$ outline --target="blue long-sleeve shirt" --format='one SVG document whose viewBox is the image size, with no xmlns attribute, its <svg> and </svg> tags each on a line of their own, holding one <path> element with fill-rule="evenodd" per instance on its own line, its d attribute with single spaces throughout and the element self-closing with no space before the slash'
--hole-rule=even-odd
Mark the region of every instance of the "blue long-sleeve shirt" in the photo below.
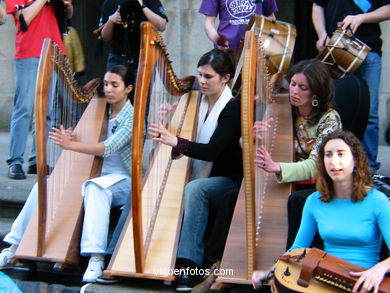
<svg viewBox="0 0 390 293">
<path fill-rule="evenodd" d="M 309 247 L 315 235 L 317 229 L 324 242 L 324 250 L 333 255 L 365 268 L 370 268 L 379 262 L 379 256 L 383 237 L 388 245 L 390 245 L 390 203 L 385 194 L 375 189 L 371 189 L 368 193 L 364 200 L 359 202 L 354 202 L 348 199 L 332 199 L 329 203 L 324 202 L 319 199 L 321 195 L 319 192 L 315 192 L 309 196 L 305 204 L 300 228 L 293 245 L 290 250 Z"/>
</svg>

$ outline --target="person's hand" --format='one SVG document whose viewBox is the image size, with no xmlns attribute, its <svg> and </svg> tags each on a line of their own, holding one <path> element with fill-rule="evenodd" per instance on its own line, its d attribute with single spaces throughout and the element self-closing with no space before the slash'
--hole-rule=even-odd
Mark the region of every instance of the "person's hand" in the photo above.
<svg viewBox="0 0 390 293">
<path fill-rule="evenodd" d="M 217 39 L 216 42 L 217 47 L 222 50 L 225 51 L 229 49 L 229 42 L 226 36 L 222 34 L 219 34 Z"/>
<path fill-rule="evenodd" d="M 138 0 L 138 1 L 141 7 L 143 5 L 143 1 L 142 0 Z"/>
<path fill-rule="evenodd" d="M 176 147 L 178 142 L 177 141 L 177 137 L 169 132 L 164 126 L 161 122 L 157 124 L 151 123 L 148 129 L 148 134 L 152 137 L 153 141 L 161 142 L 161 143 L 174 147 Z"/>
<path fill-rule="evenodd" d="M 71 146 L 71 143 L 75 138 L 72 128 L 65 129 L 62 124 L 59 129 L 54 127 L 51 129 L 53 130 L 48 133 L 49 135 L 49 140 L 50 138 L 53 142 L 55 144 L 66 150 L 69 150 Z"/>
<path fill-rule="evenodd" d="M 337 23 L 339 24 L 337 25 L 342 27 L 342 30 L 350 29 L 354 35 L 358 28 L 364 21 L 364 16 L 363 14 L 359 14 L 357 15 L 349 15 L 345 17 L 341 23 Z"/>
<path fill-rule="evenodd" d="M 257 167 L 258 167 L 269 173 L 278 173 L 281 171 L 280 166 L 279 164 L 273 161 L 269 153 L 264 146 L 260 146 L 257 151 L 256 155 L 254 156 L 256 157 L 254 161 Z"/>
<path fill-rule="evenodd" d="M 173 104 L 167 103 L 161 104 L 158 109 L 158 117 L 159 121 L 163 124 L 165 123 L 168 116 L 173 111 L 177 108 L 178 102 L 177 100 L 176 102 L 172 103 Z"/>
<path fill-rule="evenodd" d="M 71 5 L 72 5 L 72 0 L 62 0 L 65 6 L 67 7 Z"/>
<path fill-rule="evenodd" d="M 263 139 L 264 135 L 271 127 L 271 123 L 272 123 L 274 119 L 272 117 L 265 121 L 257 121 L 255 122 L 253 127 L 254 135 L 255 139 L 259 139 L 259 140 Z"/>
<path fill-rule="evenodd" d="M 383 279 L 387 271 L 387 267 L 383 264 L 382 263 L 378 263 L 373 267 L 367 270 L 360 272 L 350 272 L 350 275 L 355 277 L 359 277 L 353 288 L 352 292 L 357 292 L 362 293 L 369 292 L 373 289 L 373 293 L 377 293 L 379 290 L 379 286 Z"/>
<path fill-rule="evenodd" d="M 123 24 L 123 23 L 120 13 L 120 5 L 118 5 L 118 7 L 114 14 L 113 14 L 109 17 L 108 21 L 114 24 Z"/>
<path fill-rule="evenodd" d="M 270 269 L 266 270 L 258 270 L 253 272 L 252 277 L 252 284 L 255 290 L 256 289 L 261 288 L 263 284 L 273 277 L 273 273 L 275 269 L 275 267 L 271 267 Z"/>
<path fill-rule="evenodd" d="M 322 52 L 325 48 L 326 46 L 329 42 L 329 38 L 327 34 L 325 34 L 321 35 L 321 36 L 316 43 L 316 49 L 320 52 Z"/>
</svg>

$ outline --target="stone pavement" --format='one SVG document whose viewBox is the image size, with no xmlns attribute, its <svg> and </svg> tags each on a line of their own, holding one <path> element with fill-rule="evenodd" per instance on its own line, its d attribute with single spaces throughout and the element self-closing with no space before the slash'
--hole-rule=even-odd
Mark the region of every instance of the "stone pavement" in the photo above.
<svg viewBox="0 0 390 293">
<path fill-rule="evenodd" d="M 162 281 L 129 278 L 124 281 L 114 285 L 104 285 L 92 284 L 86 285 L 81 282 L 81 273 L 72 271 L 60 273 L 55 273 L 51 268 L 52 264 L 39 264 L 37 270 L 33 272 L 25 272 L 6 270 L 4 272 L 13 278 L 23 290 L 23 292 L 80 292 L 103 292 L 112 291 L 113 293 L 120 292 L 175 292 L 171 286 L 164 285 Z M 14 219 L 17 215 L 35 181 L 36 176 L 27 174 L 27 179 L 23 180 L 10 180 L 7 176 L 8 169 L 6 164 L 6 160 L 8 156 L 9 138 L 9 133 L 5 132 L 0 132 L 0 237 L 2 238 L 9 230 Z M 379 146 L 379 160 L 382 164 L 378 174 L 390 177 L 390 146 Z M 231 290 L 231 292 L 252 292 L 251 286 L 238 286 Z M 30 135 L 26 151 L 26 157 L 31 148 L 31 137 Z M 27 170 L 27 163 L 23 168 Z M 1 243 L 0 248 L 4 247 Z"/>
</svg>

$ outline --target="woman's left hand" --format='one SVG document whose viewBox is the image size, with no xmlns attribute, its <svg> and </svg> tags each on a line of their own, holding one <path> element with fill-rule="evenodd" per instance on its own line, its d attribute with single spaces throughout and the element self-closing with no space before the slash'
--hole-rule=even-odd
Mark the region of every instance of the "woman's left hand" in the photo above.
<svg viewBox="0 0 390 293">
<path fill-rule="evenodd" d="M 350 275 L 355 277 L 359 277 L 353 288 L 352 292 L 363 292 L 361 293 L 369 292 L 373 289 L 372 293 L 377 293 L 379 290 L 379 286 L 380 284 L 383 280 L 384 276 L 388 270 L 385 264 L 381 263 L 378 263 L 373 267 L 367 270 L 360 272 L 350 272 Z"/>
<path fill-rule="evenodd" d="M 148 129 L 148 133 L 152 138 L 153 140 L 174 147 L 178 146 L 177 145 L 177 137 L 169 132 L 164 126 L 162 123 L 151 123 Z"/>
<path fill-rule="evenodd" d="M 50 138 L 53 142 L 55 144 L 66 150 L 70 150 L 71 148 L 71 144 L 74 139 L 74 136 L 72 128 L 65 129 L 62 124 L 59 129 L 54 127 L 51 129 L 53 130 L 48 133 L 49 135 L 49 140 Z"/>
<path fill-rule="evenodd" d="M 256 166 L 262 169 L 267 172 L 272 173 L 277 173 L 281 172 L 280 165 L 272 160 L 271 156 L 264 146 L 260 146 L 257 151 L 255 161 Z"/>
</svg>

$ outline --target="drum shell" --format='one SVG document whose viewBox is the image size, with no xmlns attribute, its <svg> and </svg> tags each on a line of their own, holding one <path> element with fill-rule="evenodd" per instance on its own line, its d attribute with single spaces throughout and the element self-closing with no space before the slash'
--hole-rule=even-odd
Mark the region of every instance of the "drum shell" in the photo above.
<svg viewBox="0 0 390 293">
<path fill-rule="evenodd" d="M 329 42 L 324 50 L 316 57 L 321 61 L 329 66 L 332 77 L 336 79 L 339 78 L 344 77 L 346 73 L 352 73 L 356 71 L 360 66 L 370 51 L 370 47 L 361 41 L 345 31 L 338 29 L 333 34 Z"/>
<path fill-rule="evenodd" d="M 266 63 L 269 73 L 269 74 L 282 73 L 286 74 L 291 61 L 295 43 L 296 35 L 296 28 L 292 24 L 280 21 L 276 21 L 264 16 L 261 16 L 256 19 L 256 27 L 259 29 L 258 36 L 265 53 Z"/>
</svg>

